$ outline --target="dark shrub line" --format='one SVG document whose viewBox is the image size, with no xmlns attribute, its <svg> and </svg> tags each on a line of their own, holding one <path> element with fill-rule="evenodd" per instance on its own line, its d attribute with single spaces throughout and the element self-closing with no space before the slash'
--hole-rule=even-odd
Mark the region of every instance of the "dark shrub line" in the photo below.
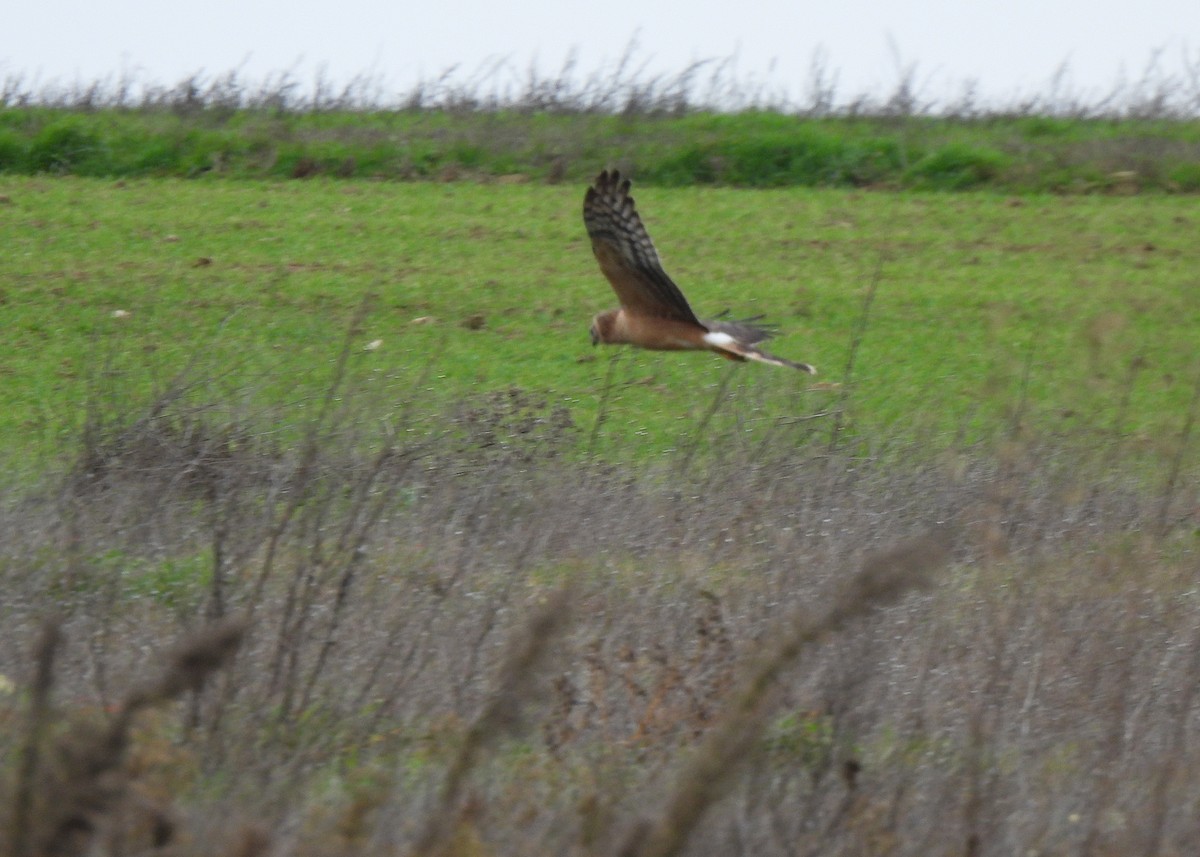
<svg viewBox="0 0 1200 857">
<path fill-rule="evenodd" d="M 647 184 L 670 186 L 713 184 L 746 187 L 854 187 L 937 190 L 990 189 L 1007 192 L 1200 192 L 1200 122 L 1075 120 L 1053 135 L 1027 118 L 976 120 L 914 118 L 901 125 L 884 118 L 814 118 L 759 113 L 673 117 L 552 116 L 511 113 L 453 115 L 440 112 L 392 112 L 274 115 L 249 109 L 219 119 L 209 112 L 191 116 L 108 109 L 92 113 L 46 108 L 10 108 L 0 112 L 0 173 L 27 175 L 45 174 L 111 178 L 217 176 L 238 179 L 350 178 L 399 180 L 520 178 L 552 182 L 585 180 L 604 164 L 618 164 Z"/>
<path fill-rule="evenodd" d="M 140 176 L 266 178 L 331 177 L 412 180 L 519 176 L 546 181 L 585 180 L 604 164 L 621 166 L 644 182 L 667 185 L 874 187 L 949 190 L 988 188 L 1004 191 L 1200 191 L 1200 62 L 1185 57 L 1183 74 L 1170 75 L 1154 56 L 1139 79 L 1119 81 L 1103 96 L 1082 96 L 1069 89 L 1065 67 L 1040 95 L 984 105 L 968 85 L 959 99 L 939 101 L 923 96 L 914 64 L 899 69 L 893 93 L 842 97 L 822 56 L 815 57 L 801 103 L 739 74 L 732 59 L 699 61 L 677 74 L 646 77 L 635 40 L 612 66 L 582 75 L 570 56 L 556 75 L 514 69 L 508 61 L 491 62 L 470 75 L 453 69 L 398 94 L 368 75 L 337 85 L 320 72 L 309 86 L 288 71 L 255 82 L 234 71 L 212 76 L 196 73 L 169 87 L 120 77 L 67 86 L 29 82 L 17 74 L 0 81 L 0 174 L 68 174 L 122 179 Z"/>
</svg>

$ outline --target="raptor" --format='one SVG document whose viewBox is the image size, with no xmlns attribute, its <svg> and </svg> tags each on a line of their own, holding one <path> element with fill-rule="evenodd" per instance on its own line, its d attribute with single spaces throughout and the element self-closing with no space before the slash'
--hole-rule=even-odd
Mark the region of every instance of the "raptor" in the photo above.
<svg viewBox="0 0 1200 857">
<path fill-rule="evenodd" d="M 813 366 L 768 354 L 757 345 L 773 336 L 773 328 L 755 323 L 755 319 L 740 321 L 718 319 L 700 321 L 677 285 L 665 272 L 653 243 L 639 215 L 630 192 L 631 182 L 615 170 L 603 171 L 584 195 L 583 218 L 598 264 L 617 295 L 620 307 L 595 315 L 590 331 L 592 344 L 627 344 L 651 350 L 708 350 L 734 361 L 751 360 L 817 374 Z"/>
</svg>

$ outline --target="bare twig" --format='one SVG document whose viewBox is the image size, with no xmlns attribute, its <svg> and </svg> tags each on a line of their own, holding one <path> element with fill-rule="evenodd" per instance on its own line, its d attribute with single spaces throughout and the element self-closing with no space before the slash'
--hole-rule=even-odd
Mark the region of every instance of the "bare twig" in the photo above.
<svg viewBox="0 0 1200 857">
<path fill-rule="evenodd" d="M 728 386 L 742 364 L 735 364 L 724 373 L 710 404 L 691 434 L 691 438 L 684 448 L 683 456 L 678 466 L 678 472 L 680 476 L 686 475 L 687 470 L 697 451 L 701 446 L 709 424 L 723 403 Z"/>
<path fill-rule="evenodd" d="M 833 424 L 830 433 L 829 451 L 836 450 L 844 427 L 849 401 L 857 356 L 869 325 L 871 309 L 878 290 L 885 255 L 881 251 L 877 258 L 875 267 L 864 296 L 859 316 L 851 335 L 846 364 L 843 372 Z"/>
<path fill-rule="evenodd" d="M 1192 434 L 1200 407 L 1200 372 L 1198 372 L 1184 422 L 1163 490 L 1158 519 L 1158 529 L 1161 535 L 1166 535 L 1170 528 L 1169 517 L 1177 483 L 1183 467 Z"/>
<path fill-rule="evenodd" d="M 613 383 L 614 369 L 624 353 L 624 349 L 617 349 L 609 361 L 594 423 L 589 439 L 587 454 L 588 459 L 594 459 L 599 432 L 608 415 L 608 405 Z"/>
</svg>

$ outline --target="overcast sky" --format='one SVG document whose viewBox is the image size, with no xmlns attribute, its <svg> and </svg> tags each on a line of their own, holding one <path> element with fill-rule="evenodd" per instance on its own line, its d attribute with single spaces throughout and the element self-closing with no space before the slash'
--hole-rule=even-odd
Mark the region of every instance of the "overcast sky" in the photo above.
<svg viewBox="0 0 1200 857">
<path fill-rule="evenodd" d="M 534 61 L 545 74 L 555 74 L 570 51 L 576 51 L 580 75 L 613 66 L 635 36 L 646 76 L 680 71 L 694 60 L 736 58 L 736 74 L 801 100 L 815 51 L 837 75 L 839 97 L 890 92 L 898 81 L 898 65 L 914 65 L 924 97 L 941 97 L 972 79 L 984 95 L 1008 101 L 1019 95 L 1043 93 L 1057 68 L 1067 63 L 1072 92 L 1104 94 L 1121 78 L 1138 79 L 1154 52 L 1160 50 L 1160 73 L 1183 77 L 1189 67 L 1200 75 L 1200 0 L 824 0 L 810 3 L 779 0 L 612 0 L 584 3 L 568 0 L 432 0 L 400 2 L 381 0 L 214 0 L 186 4 L 147 0 L 49 0 L 7 3 L 0 41 L 0 77 L 20 76 L 29 84 L 89 82 L 131 73 L 138 81 L 170 85 L 197 71 L 211 76 L 235 69 L 251 80 L 290 70 L 305 84 L 321 69 L 334 82 L 365 74 L 399 91 L 457 64 L 462 79 L 505 59 L 514 78 Z"/>
</svg>

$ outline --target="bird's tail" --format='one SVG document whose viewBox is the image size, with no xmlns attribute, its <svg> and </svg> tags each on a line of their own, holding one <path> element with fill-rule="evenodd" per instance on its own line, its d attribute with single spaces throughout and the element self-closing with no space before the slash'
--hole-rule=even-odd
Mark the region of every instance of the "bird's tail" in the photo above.
<svg viewBox="0 0 1200 857">
<path fill-rule="evenodd" d="M 751 346 L 744 346 L 741 355 L 743 359 L 752 360 L 772 365 L 791 368 L 813 375 L 817 375 L 817 370 L 811 364 L 793 361 L 773 355 Z"/>
<path fill-rule="evenodd" d="M 752 345 L 730 339 L 717 342 L 710 339 L 710 344 L 717 353 L 729 360 L 740 361 L 751 360 L 777 366 L 791 368 L 813 375 L 817 374 L 816 368 L 809 364 L 793 361 L 770 354 Z"/>
</svg>

